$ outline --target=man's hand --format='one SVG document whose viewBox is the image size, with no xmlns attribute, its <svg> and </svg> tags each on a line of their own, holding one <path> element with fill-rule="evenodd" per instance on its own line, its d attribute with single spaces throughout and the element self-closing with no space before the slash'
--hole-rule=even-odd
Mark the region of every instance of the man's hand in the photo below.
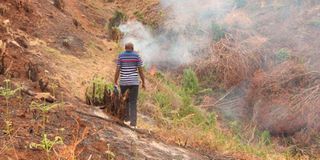
<svg viewBox="0 0 320 160">
<path fill-rule="evenodd" d="M 114 85 L 117 86 L 118 86 L 118 81 L 120 73 L 120 68 L 119 65 L 116 69 L 114 80 Z"/>
<path fill-rule="evenodd" d="M 145 82 L 142 83 L 142 87 L 145 91 L 146 87 Z"/>
<path fill-rule="evenodd" d="M 142 88 L 145 89 L 146 89 L 145 80 L 144 73 L 143 72 L 143 68 L 142 67 L 138 67 L 138 71 L 141 79 L 142 81 Z"/>
</svg>

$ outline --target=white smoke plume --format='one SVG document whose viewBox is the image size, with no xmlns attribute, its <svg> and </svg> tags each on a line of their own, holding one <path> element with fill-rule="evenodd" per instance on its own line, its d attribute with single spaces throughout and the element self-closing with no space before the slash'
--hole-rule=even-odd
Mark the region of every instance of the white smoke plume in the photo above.
<svg viewBox="0 0 320 160">
<path fill-rule="evenodd" d="M 154 36 L 147 27 L 136 21 L 131 21 L 120 26 L 120 30 L 124 33 L 123 43 L 130 42 L 135 43 L 135 48 L 141 55 L 145 62 L 146 66 L 156 65 L 160 66 L 185 64 L 191 62 L 200 51 L 208 46 L 212 40 L 212 24 L 216 23 L 230 11 L 233 7 L 233 0 L 203 0 L 199 1 L 195 0 L 160 0 L 160 4 L 163 10 L 165 10 L 167 18 L 163 26 L 159 29 L 161 31 Z"/>
</svg>

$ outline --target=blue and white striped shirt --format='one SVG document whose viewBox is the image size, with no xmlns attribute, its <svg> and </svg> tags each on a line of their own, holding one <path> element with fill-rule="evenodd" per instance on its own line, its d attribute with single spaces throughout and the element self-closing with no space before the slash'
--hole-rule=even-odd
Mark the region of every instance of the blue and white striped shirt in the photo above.
<svg viewBox="0 0 320 160">
<path fill-rule="evenodd" d="M 140 56 L 135 52 L 133 51 L 126 51 L 122 53 L 118 56 L 117 64 L 119 68 L 120 66 L 120 85 L 123 86 L 135 85 L 139 85 L 139 80 L 138 67 L 140 67 L 144 64 L 143 63 Z"/>
</svg>

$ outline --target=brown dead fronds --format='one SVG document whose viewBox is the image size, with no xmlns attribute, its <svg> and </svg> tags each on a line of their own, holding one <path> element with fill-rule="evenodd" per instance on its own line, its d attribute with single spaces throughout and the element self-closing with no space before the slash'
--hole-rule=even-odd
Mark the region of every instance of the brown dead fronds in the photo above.
<svg viewBox="0 0 320 160">
<path fill-rule="evenodd" d="M 247 51 L 241 48 L 240 45 L 233 41 L 230 36 L 226 36 L 226 38 L 212 45 L 210 52 L 211 53 L 207 59 L 207 60 L 203 61 L 198 65 L 196 70 L 199 76 L 197 77 L 207 77 L 209 76 L 211 80 L 213 79 L 223 85 L 224 88 L 228 89 L 232 87 L 241 83 L 242 81 L 250 79 L 255 71 L 260 67 L 261 62 L 261 58 L 260 54 Z"/>
<path fill-rule="evenodd" d="M 310 71 L 303 63 L 293 60 L 288 60 L 269 69 L 270 70 L 256 72 L 252 81 L 251 91 L 248 94 L 248 100 L 252 105 L 255 119 L 260 127 L 261 128 L 269 130 L 273 134 L 284 134 L 293 135 L 304 130 L 306 135 L 311 135 L 313 130 L 320 131 L 320 125 L 318 125 L 320 109 L 319 107 L 320 103 L 320 73 L 316 71 Z"/>
</svg>

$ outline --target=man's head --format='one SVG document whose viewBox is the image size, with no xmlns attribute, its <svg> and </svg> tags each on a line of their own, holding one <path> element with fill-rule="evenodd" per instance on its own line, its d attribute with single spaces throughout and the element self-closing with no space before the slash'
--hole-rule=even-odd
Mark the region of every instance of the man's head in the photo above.
<svg viewBox="0 0 320 160">
<path fill-rule="evenodd" d="M 134 51 L 134 47 L 133 43 L 129 43 L 131 42 L 125 44 L 125 50 L 128 51 Z"/>
</svg>

